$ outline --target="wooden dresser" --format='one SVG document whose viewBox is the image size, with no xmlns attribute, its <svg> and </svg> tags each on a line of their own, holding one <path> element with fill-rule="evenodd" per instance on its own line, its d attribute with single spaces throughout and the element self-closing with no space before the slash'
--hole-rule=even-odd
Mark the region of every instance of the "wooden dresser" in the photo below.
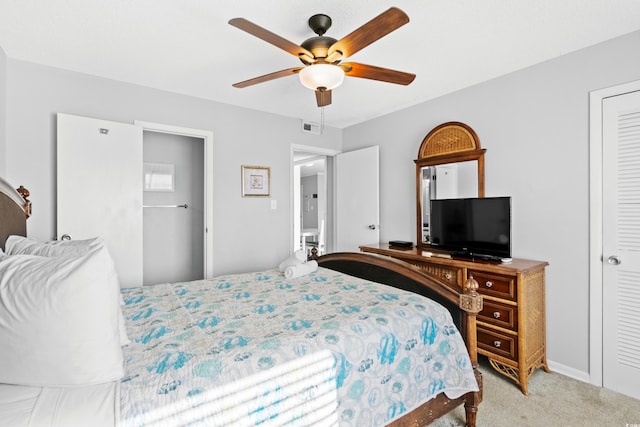
<svg viewBox="0 0 640 427">
<path fill-rule="evenodd" d="M 527 394 L 527 381 L 537 368 L 542 368 L 549 373 L 546 357 L 545 273 L 547 262 L 518 259 L 514 259 L 508 263 L 501 263 L 455 258 L 445 258 L 446 254 L 426 251 L 416 248 L 406 249 L 394 249 L 385 244 L 360 246 L 361 251 L 385 255 L 406 261 L 448 282 L 452 288 L 461 289 L 468 276 L 472 276 L 479 283 L 479 292 L 483 295 L 484 305 L 477 318 L 478 352 L 487 357 L 492 367 L 518 384 L 525 395 Z"/>
</svg>

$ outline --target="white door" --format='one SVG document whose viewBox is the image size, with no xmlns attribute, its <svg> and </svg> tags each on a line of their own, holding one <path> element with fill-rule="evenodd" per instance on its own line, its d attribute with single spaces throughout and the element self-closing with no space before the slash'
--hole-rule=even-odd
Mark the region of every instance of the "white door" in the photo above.
<svg viewBox="0 0 640 427">
<path fill-rule="evenodd" d="M 603 117 L 603 322 L 603 386 L 640 399 L 640 208 L 640 91 L 604 99 L 602 107 Z"/>
<path fill-rule="evenodd" d="M 436 189 L 435 194 L 435 199 L 449 199 L 458 197 L 458 185 L 457 164 L 447 164 L 445 165 L 439 165 L 435 166 L 435 172 L 434 177 L 436 181 L 435 186 Z"/>
<path fill-rule="evenodd" d="M 336 250 L 340 252 L 359 252 L 359 246 L 377 243 L 379 242 L 379 146 L 370 147 L 340 154 L 336 156 L 336 228 Z"/>
<path fill-rule="evenodd" d="M 63 114 L 57 114 L 57 238 L 61 240 L 65 234 L 76 240 L 99 236 L 104 239 L 114 260 L 122 288 L 142 285 L 143 226 L 142 196 L 143 135 L 141 126 Z"/>
</svg>

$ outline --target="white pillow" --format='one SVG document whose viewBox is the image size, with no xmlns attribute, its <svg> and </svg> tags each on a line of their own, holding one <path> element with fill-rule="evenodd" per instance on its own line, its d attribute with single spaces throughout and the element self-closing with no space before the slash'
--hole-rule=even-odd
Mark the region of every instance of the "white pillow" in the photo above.
<svg viewBox="0 0 640 427">
<path fill-rule="evenodd" d="M 109 272 L 108 283 L 120 291 L 120 286 L 119 282 L 113 261 L 107 250 L 103 240 L 98 237 L 81 240 L 72 240 L 40 242 L 22 236 L 12 235 L 7 238 L 5 246 L 8 255 L 18 255 L 23 254 L 53 257 L 67 255 L 74 255 L 79 256 L 87 253 L 93 249 L 98 248 L 104 248 L 109 258 L 104 261 L 109 264 L 106 268 Z M 119 313 L 118 320 L 118 325 L 120 333 L 120 341 L 122 346 L 130 344 L 126 328 L 125 322 L 120 303 L 117 308 Z"/>
<path fill-rule="evenodd" d="M 97 237 L 95 238 L 80 240 L 69 240 L 41 242 L 17 235 L 12 235 L 7 238 L 5 246 L 5 250 L 8 255 L 26 254 L 44 256 L 56 256 L 70 254 L 80 255 L 85 253 L 90 249 L 104 245 L 103 240 Z"/>
<path fill-rule="evenodd" d="M 123 360 L 118 327 L 119 290 L 110 282 L 110 257 L 105 247 L 98 247 L 81 256 L 66 255 L 55 257 L 43 257 L 31 255 L 10 255 L 0 262 L 0 350 L 0 383 L 16 384 L 28 386 L 45 386 L 60 387 L 96 384 L 119 380 L 123 375 Z"/>
</svg>

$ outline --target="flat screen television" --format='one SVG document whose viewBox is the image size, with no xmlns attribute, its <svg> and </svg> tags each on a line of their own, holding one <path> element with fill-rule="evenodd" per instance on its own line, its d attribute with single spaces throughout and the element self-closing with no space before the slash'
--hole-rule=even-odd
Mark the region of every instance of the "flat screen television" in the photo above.
<svg viewBox="0 0 640 427">
<path fill-rule="evenodd" d="M 458 256 L 498 260 L 511 257 L 511 197 L 499 197 L 446 199 L 431 200 L 431 246 L 449 251 Z"/>
</svg>

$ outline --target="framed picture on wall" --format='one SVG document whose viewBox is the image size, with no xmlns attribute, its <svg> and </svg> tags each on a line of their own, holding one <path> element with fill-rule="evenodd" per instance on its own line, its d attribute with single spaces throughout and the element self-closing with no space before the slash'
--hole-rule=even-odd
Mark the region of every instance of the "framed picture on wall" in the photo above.
<svg viewBox="0 0 640 427">
<path fill-rule="evenodd" d="M 248 166 L 242 165 L 242 197 L 266 197 L 270 196 L 270 168 L 261 166 Z"/>
</svg>

